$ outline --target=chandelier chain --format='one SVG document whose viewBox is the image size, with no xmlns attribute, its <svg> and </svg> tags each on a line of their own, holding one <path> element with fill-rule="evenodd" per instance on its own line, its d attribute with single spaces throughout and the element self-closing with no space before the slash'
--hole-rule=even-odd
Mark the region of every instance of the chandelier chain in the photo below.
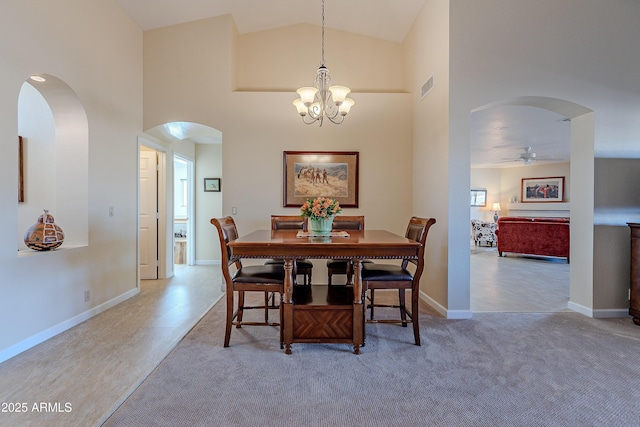
<svg viewBox="0 0 640 427">
<path fill-rule="evenodd" d="M 321 59 L 321 66 L 325 66 L 324 51 L 325 51 L 324 47 L 325 33 L 325 17 L 324 0 L 322 0 L 322 38 Z"/>
<path fill-rule="evenodd" d="M 311 124 L 318 121 L 321 127 L 325 118 L 334 123 L 339 124 L 343 122 L 345 116 L 349 113 L 350 109 L 356 102 L 346 96 L 351 92 L 349 88 L 345 86 L 333 85 L 329 72 L 325 65 L 325 0 L 322 0 L 321 51 L 321 64 L 317 71 L 316 77 L 314 81 L 314 87 L 301 87 L 296 91 L 301 97 L 292 102 L 305 124 Z"/>
</svg>

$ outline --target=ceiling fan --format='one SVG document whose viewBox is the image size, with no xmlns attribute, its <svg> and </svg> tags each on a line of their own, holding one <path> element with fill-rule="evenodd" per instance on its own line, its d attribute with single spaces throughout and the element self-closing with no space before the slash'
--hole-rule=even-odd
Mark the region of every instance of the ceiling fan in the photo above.
<svg viewBox="0 0 640 427">
<path fill-rule="evenodd" d="M 534 161 L 564 161 L 564 159 L 557 158 L 546 156 L 537 156 L 535 152 L 532 151 L 532 147 L 524 147 L 523 152 L 516 158 L 504 158 L 502 162 L 508 162 L 523 161 L 524 165 L 530 165 Z"/>
</svg>

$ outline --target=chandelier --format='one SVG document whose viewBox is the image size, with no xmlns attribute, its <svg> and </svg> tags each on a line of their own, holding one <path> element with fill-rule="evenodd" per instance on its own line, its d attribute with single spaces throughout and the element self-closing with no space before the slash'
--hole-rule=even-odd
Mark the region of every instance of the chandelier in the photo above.
<svg viewBox="0 0 640 427">
<path fill-rule="evenodd" d="M 348 87 L 342 86 L 332 85 L 332 81 L 324 60 L 324 26 L 325 22 L 324 5 L 324 0 L 322 0 L 322 49 L 321 64 L 317 71 L 317 75 L 314 82 L 314 87 L 301 87 L 296 91 L 300 97 L 292 102 L 306 125 L 318 121 L 321 127 L 325 117 L 335 124 L 339 124 L 343 122 L 345 117 L 356 102 L 346 96 L 352 91 Z"/>
</svg>

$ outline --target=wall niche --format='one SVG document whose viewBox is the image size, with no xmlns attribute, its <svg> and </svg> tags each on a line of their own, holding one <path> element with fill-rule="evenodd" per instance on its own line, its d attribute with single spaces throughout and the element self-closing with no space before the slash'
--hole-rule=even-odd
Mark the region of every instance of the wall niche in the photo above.
<svg viewBox="0 0 640 427">
<path fill-rule="evenodd" d="M 88 245 L 88 124 L 86 112 L 75 92 L 63 81 L 50 75 L 40 73 L 38 81 L 30 78 L 25 81 L 21 88 L 18 99 L 18 132 L 23 142 L 23 173 L 24 201 L 18 203 L 18 217 L 17 246 L 19 255 L 35 252 L 26 247 L 23 239 L 24 233 L 46 209 L 54 216 L 58 225 L 65 231 L 65 243 L 57 250 Z"/>
</svg>

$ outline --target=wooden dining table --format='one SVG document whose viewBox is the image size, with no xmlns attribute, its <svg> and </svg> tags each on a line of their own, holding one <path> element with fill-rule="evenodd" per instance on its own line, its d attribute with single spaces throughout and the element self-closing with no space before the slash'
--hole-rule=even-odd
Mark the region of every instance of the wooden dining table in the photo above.
<svg viewBox="0 0 640 427">
<path fill-rule="evenodd" d="M 385 230 L 374 230 L 350 231 L 346 234 L 333 232 L 331 236 L 316 237 L 293 230 L 258 230 L 230 242 L 231 256 L 235 258 L 262 259 L 283 258 L 285 272 L 283 302 L 283 325 L 285 353 L 291 354 L 291 343 L 352 343 L 354 354 L 360 354 L 361 348 L 365 343 L 365 291 L 362 280 L 361 272 L 363 260 L 388 259 L 417 259 L 420 243 Z M 344 259 L 353 261 L 353 286 L 333 285 L 294 286 L 294 266 L 297 259 Z"/>
</svg>

